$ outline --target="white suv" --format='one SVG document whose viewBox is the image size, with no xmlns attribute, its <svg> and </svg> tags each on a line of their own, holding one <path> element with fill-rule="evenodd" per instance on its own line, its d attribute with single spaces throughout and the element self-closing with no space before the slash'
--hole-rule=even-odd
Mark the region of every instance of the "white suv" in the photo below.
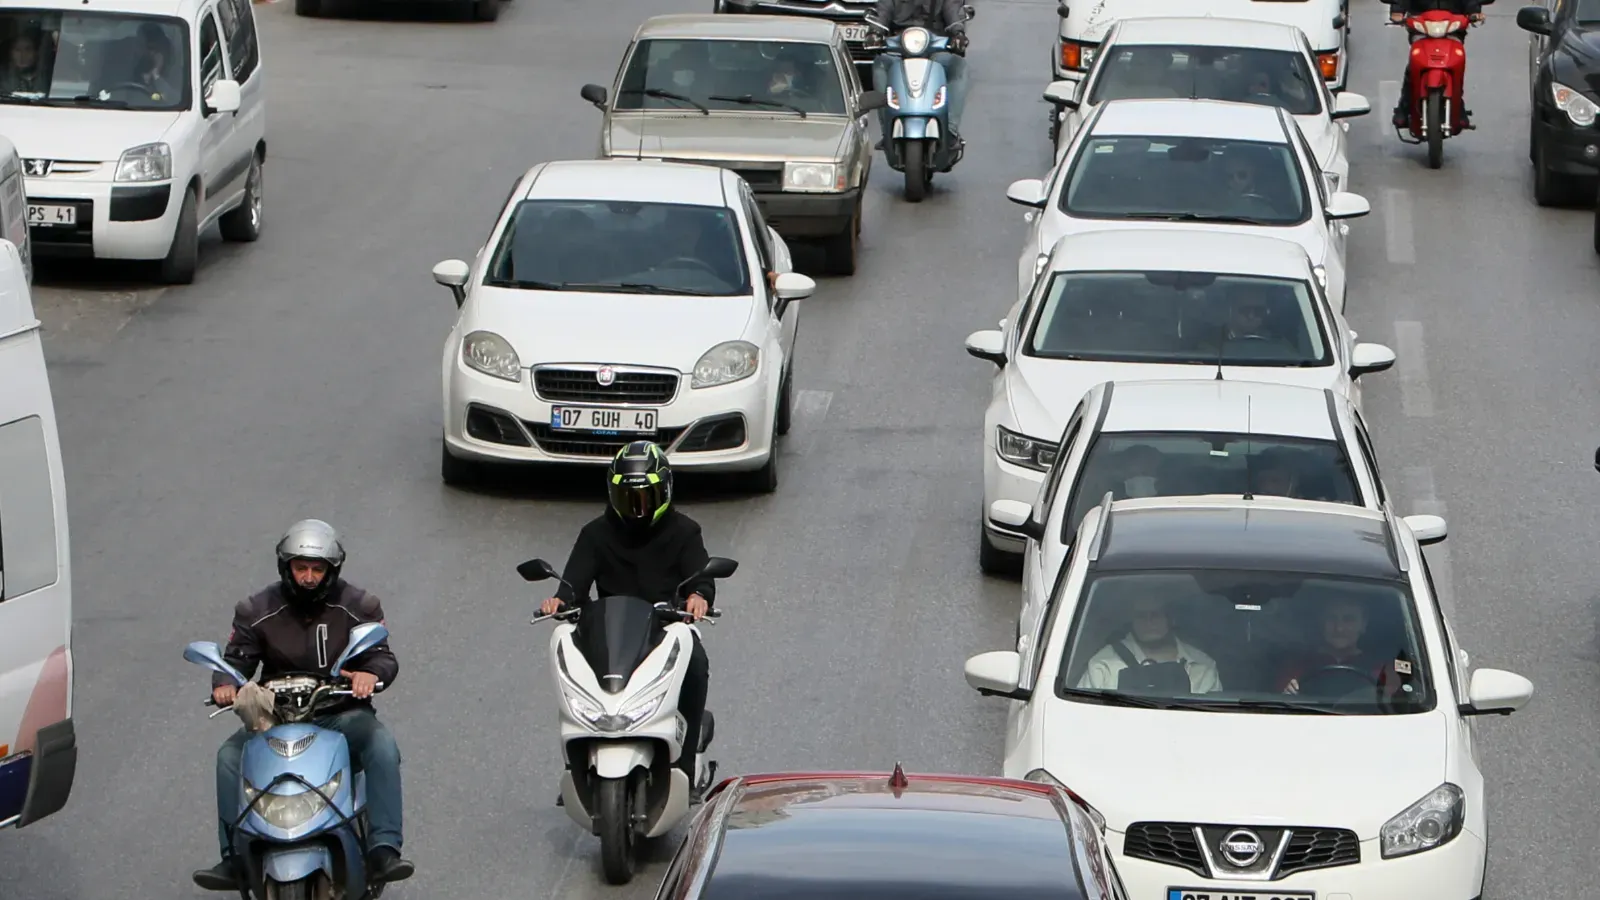
<svg viewBox="0 0 1600 900">
<path fill-rule="evenodd" d="M 34 59 L 32 69 L 0 79 L 0 131 L 15 143 L 24 161 L 27 213 L 36 256 L 159 261 L 160 281 L 187 285 L 195 277 L 200 233 L 215 221 L 228 241 L 255 241 L 261 228 L 265 120 L 261 53 L 251 0 L 97 0 L 91 7 L 78 0 L 36 0 L 0 8 L 0 34 L 13 36 L 7 60 Z"/>
</svg>

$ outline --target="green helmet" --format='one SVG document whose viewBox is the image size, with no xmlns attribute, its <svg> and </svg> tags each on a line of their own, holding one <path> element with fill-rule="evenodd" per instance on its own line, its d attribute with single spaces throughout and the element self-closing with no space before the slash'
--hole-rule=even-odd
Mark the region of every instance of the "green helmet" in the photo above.
<svg viewBox="0 0 1600 900">
<path fill-rule="evenodd" d="M 622 448 L 613 459 L 608 470 L 608 499 L 613 512 L 626 524 L 636 526 L 651 526 L 666 513 L 671 504 L 673 476 L 665 455 L 657 444 L 649 441 L 635 441 Z"/>
</svg>

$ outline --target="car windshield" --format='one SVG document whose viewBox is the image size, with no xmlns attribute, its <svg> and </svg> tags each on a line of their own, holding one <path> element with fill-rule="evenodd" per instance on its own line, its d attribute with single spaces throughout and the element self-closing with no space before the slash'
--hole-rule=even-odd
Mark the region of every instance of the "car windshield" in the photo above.
<svg viewBox="0 0 1600 900">
<path fill-rule="evenodd" d="M 189 36 L 187 23 L 177 18 L 133 14 L 9 8 L 0 12 L 0 103 L 142 110 L 178 110 L 190 107 Z"/>
<path fill-rule="evenodd" d="M 1142 497 L 1194 496 L 1211 494 L 1273 496 L 1358 505 L 1361 495 L 1348 456 L 1338 441 L 1294 438 L 1258 434 L 1161 432 L 1139 433 L 1102 433 L 1088 448 L 1069 515 L 1063 522 L 1063 543 L 1071 543 L 1083 517 L 1111 491 L 1115 500 Z"/>
<path fill-rule="evenodd" d="M 1172 271 L 1055 272 L 1026 345 L 1026 355 L 1042 358 L 1107 362 L 1284 367 L 1325 366 L 1332 361 L 1308 283 L 1281 278 Z"/>
<path fill-rule="evenodd" d="M 1076 611 L 1056 689 L 1064 699 L 1089 703 L 1267 713 L 1324 712 L 1371 715 L 1423 712 L 1433 708 L 1431 683 L 1410 593 L 1403 583 L 1286 573 L 1209 569 L 1113 572 L 1092 576 Z"/>
<path fill-rule="evenodd" d="M 697 106 L 710 110 L 760 111 L 770 115 L 845 115 L 847 111 L 840 73 L 829 44 L 759 40 L 641 40 L 628 62 L 613 108 L 620 110 L 657 109 L 695 110 Z"/>
<path fill-rule="evenodd" d="M 716 296 L 749 296 L 751 288 L 737 217 L 727 207 L 627 201 L 603 201 L 539 199 L 520 202 L 503 232 L 484 283 L 489 286 L 545 290 Z"/>
<path fill-rule="evenodd" d="M 1311 204 L 1299 164 L 1288 144 L 1187 137 L 1114 136 L 1088 138 L 1074 161 L 1060 205 L 1061 211 L 1078 218 L 1232 222 L 1269 226 L 1292 226 L 1308 220 Z"/>
<path fill-rule="evenodd" d="M 1314 115 L 1322 112 L 1321 90 L 1303 54 L 1293 51 L 1231 47 L 1167 45 L 1139 45 L 1113 48 L 1103 59 L 1089 103 L 1096 104 L 1111 100 L 1176 98 L 1240 102 L 1281 107 L 1293 115 Z"/>
</svg>

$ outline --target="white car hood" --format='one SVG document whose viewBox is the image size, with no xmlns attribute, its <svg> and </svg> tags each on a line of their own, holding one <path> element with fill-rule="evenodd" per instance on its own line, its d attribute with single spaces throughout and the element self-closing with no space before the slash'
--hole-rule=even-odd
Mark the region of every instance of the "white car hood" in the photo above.
<svg viewBox="0 0 1600 900">
<path fill-rule="evenodd" d="M 1071 234 L 1139 229 L 1179 229 L 1189 231 L 1200 229 L 1249 234 L 1286 240 L 1297 243 L 1305 249 L 1313 264 L 1327 265 L 1329 242 L 1313 218 L 1297 226 L 1259 226 L 1239 224 L 1149 220 L 1113 219 L 1076 219 L 1056 210 L 1047 215 L 1040 233 L 1039 253 L 1047 253 L 1061 237 Z"/>
<path fill-rule="evenodd" d="M 659 366 L 690 372 L 702 354 L 720 342 L 743 339 L 757 302 L 748 297 L 685 297 L 532 291 L 479 287 L 473 298 L 473 309 L 461 328 L 461 336 L 480 329 L 495 332 L 510 341 L 524 366 L 556 362 Z"/>
<path fill-rule="evenodd" d="M 1363 840 L 1375 839 L 1384 823 L 1441 784 L 1446 777 L 1447 725 L 1441 712 L 1386 716 L 1335 716 L 1193 712 L 1123 708 L 1050 699 L 1043 730 L 1044 768 L 1096 808 L 1106 819 L 1107 827 L 1120 833 L 1135 821 L 1152 821 L 1350 828 Z"/>
<path fill-rule="evenodd" d="M 1253 0 L 1207 0 L 1199 10 L 1191 0 L 1111 0 L 1094 4 L 1084 25 L 1083 41 L 1100 42 L 1115 21 L 1122 19 L 1162 17 L 1220 17 L 1258 21 L 1295 26 L 1305 32 L 1314 49 L 1321 51 L 1337 45 L 1328 4 L 1312 2 L 1288 3 L 1266 3 Z"/>
<path fill-rule="evenodd" d="M 88 162 L 116 162 L 127 149 L 144 144 L 160 141 L 180 116 L 179 112 L 60 108 L 5 104 L 0 106 L 0 132 L 14 143 L 21 157 Z"/>
</svg>

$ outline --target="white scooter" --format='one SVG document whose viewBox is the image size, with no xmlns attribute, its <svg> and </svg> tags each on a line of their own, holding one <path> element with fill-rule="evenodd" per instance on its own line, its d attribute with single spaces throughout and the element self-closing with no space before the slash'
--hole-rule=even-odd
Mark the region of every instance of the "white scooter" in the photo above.
<svg viewBox="0 0 1600 900">
<path fill-rule="evenodd" d="M 667 833 L 687 815 L 691 805 L 712 783 L 717 765 L 704 754 L 713 737 L 714 719 L 708 709 L 702 719 L 694 785 L 677 766 L 688 725 L 677 704 L 692 652 L 695 626 L 686 622 L 687 612 L 670 603 L 653 604 L 639 597 L 612 595 L 530 621 L 535 624 L 550 619 L 560 620 L 551 637 L 551 665 L 561 698 L 561 742 L 567 769 L 561 781 L 561 803 L 571 819 L 601 839 L 602 868 L 609 884 L 626 884 L 634 877 L 641 842 Z M 677 597 L 696 580 L 729 578 L 737 569 L 737 561 L 712 556 L 702 570 L 678 586 Z M 516 569 L 529 582 L 553 579 L 566 583 L 546 560 L 530 559 Z M 712 610 L 703 621 L 712 622 L 719 612 Z"/>
</svg>

